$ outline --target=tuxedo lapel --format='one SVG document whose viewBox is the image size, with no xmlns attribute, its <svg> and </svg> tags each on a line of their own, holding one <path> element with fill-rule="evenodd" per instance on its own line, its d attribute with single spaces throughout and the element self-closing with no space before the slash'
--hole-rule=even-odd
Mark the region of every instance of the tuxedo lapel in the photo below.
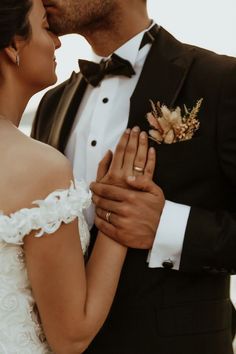
<svg viewBox="0 0 236 354">
<path fill-rule="evenodd" d="M 131 127 L 137 124 L 143 129 L 148 130 L 148 123 L 144 116 L 151 110 L 150 100 L 159 101 L 169 107 L 173 107 L 180 91 L 183 85 L 194 58 L 192 47 L 185 46 L 179 42 L 161 27 L 144 65 L 143 70 L 135 90 L 131 98 L 130 112 L 128 126 Z"/>
<path fill-rule="evenodd" d="M 81 75 L 73 72 L 65 88 L 62 96 L 58 104 L 57 108 L 55 112 L 55 118 L 50 132 L 49 139 L 48 143 L 59 150 L 63 151 L 66 145 L 69 136 L 70 130 L 74 121 L 75 115 L 87 85 Z"/>
<path fill-rule="evenodd" d="M 140 78 L 131 99 L 128 126 L 131 127 L 135 125 L 140 125 L 141 129 L 148 130 L 148 123 L 144 116 L 151 110 L 150 99 L 154 101 L 158 101 L 170 107 L 174 105 L 190 68 L 194 57 L 192 47 L 185 46 L 178 41 L 162 28 L 161 28 L 145 62 Z M 73 72 L 65 88 L 56 110 L 48 141 L 48 143 L 63 152 L 68 140 L 78 107 L 81 101 L 87 85 L 81 74 L 77 74 Z"/>
</svg>

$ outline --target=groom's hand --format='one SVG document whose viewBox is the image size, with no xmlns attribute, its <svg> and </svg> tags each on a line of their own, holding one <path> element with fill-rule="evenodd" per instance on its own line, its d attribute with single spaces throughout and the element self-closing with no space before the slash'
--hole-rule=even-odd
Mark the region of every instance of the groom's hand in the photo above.
<svg viewBox="0 0 236 354">
<path fill-rule="evenodd" d="M 106 184 L 95 182 L 91 184 L 91 189 L 94 193 L 93 200 L 96 206 L 96 214 L 95 223 L 99 230 L 100 230 L 108 236 L 121 244 L 131 248 L 142 249 L 151 249 L 153 244 L 163 208 L 165 200 L 162 190 L 146 176 L 139 176 L 139 177 L 127 179 L 127 183 L 134 189 L 127 189 Z M 108 219 L 106 213 L 110 213 Z"/>
</svg>

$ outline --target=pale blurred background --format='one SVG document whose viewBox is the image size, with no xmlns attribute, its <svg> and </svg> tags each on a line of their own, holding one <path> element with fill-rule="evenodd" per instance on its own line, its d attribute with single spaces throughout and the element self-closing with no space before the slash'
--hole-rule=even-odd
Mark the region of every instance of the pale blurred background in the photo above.
<svg viewBox="0 0 236 354">
<path fill-rule="evenodd" d="M 179 40 L 209 49 L 221 54 L 236 56 L 236 0 L 200 0 L 196 1 L 192 0 L 148 0 L 148 5 L 150 17 L 174 35 Z M 57 69 L 58 79 L 58 83 L 63 81 L 71 74 L 72 70 L 78 71 L 78 67 L 77 62 L 78 58 L 90 59 L 90 49 L 88 44 L 79 35 L 71 35 L 61 38 L 62 46 L 57 52 L 57 60 L 58 64 Z M 22 129 L 29 134 L 31 121 L 43 92 L 41 92 L 33 97 L 27 106 L 22 124 Z M 232 300 L 236 305 L 236 278 L 232 277 Z"/>
</svg>

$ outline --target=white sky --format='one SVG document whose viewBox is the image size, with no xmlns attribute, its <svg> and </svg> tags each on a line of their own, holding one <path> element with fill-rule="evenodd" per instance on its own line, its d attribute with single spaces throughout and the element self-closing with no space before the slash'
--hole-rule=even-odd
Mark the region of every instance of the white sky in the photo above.
<svg viewBox="0 0 236 354">
<path fill-rule="evenodd" d="M 214 51 L 220 53 L 236 56 L 236 0 L 148 0 L 149 8 L 149 14 L 156 22 L 164 27 L 178 39 L 184 42 L 191 43 Z M 90 48 L 83 38 L 77 35 L 71 35 L 62 37 L 62 46 L 57 52 L 57 60 L 58 64 L 57 69 L 58 79 L 58 83 L 66 79 L 73 70 L 78 70 L 77 62 L 78 58 L 90 58 Z M 26 111 L 35 110 L 39 101 L 42 96 L 43 91 L 32 98 L 27 107 Z"/>
</svg>

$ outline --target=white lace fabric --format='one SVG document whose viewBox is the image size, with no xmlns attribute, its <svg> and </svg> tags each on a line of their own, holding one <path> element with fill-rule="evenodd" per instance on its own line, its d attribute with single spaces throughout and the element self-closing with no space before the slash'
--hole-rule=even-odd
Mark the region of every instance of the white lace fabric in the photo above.
<svg viewBox="0 0 236 354">
<path fill-rule="evenodd" d="M 90 206 L 91 200 L 91 196 L 86 187 L 85 183 L 76 181 L 71 183 L 70 188 L 65 190 L 58 190 L 51 193 L 43 200 L 39 200 L 32 203 L 37 206 L 30 209 L 22 209 L 8 216 L 0 213 L 0 354 L 47 354 L 51 353 L 46 341 L 35 311 L 35 303 L 28 277 L 24 257 L 24 253 L 22 247 L 24 241 L 24 237 L 34 230 L 36 230 L 36 237 L 41 237 L 47 234 L 51 234 L 58 230 L 62 223 L 67 224 L 78 218 L 80 235 L 83 252 L 85 252 L 89 243 L 89 231 L 82 211 Z"/>
</svg>

